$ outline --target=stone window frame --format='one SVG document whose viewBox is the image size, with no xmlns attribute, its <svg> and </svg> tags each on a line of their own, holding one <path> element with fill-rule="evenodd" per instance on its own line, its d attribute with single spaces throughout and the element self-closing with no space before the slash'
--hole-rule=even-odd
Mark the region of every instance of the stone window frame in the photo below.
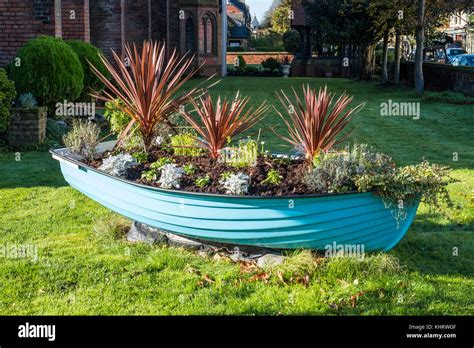
<svg viewBox="0 0 474 348">
<path fill-rule="evenodd" d="M 205 11 L 200 17 L 198 30 L 201 30 L 201 24 L 202 26 L 204 40 L 203 45 L 203 50 L 201 50 L 201 44 L 199 41 L 199 51 L 200 55 L 205 56 L 217 56 L 217 19 L 214 13 L 209 11 Z M 208 45 L 208 40 L 209 38 L 207 21 L 210 20 L 211 24 L 212 31 L 211 36 L 211 49 L 209 53 L 207 49 Z"/>
</svg>

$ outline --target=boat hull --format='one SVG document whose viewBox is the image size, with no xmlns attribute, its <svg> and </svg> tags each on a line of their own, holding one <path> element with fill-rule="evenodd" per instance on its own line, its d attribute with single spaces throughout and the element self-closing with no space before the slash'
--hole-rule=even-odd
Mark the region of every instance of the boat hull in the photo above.
<svg viewBox="0 0 474 348">
<path fill-rule="evenodd" d="M 200 194 L 149 187 L 111 176 L 68 158 L 62 151 L 51 151 L 54 158 L 58 159 L 65 179 L 71 186 L 104 206 L 121 215 L 144 224 L 180 235 L 192 238 L 230 244 L 256 246 L 278 249 L 303 249 L 326 250 L 332 246 L 355 247 L 362 247 L 364 251 L 382 250 L 387 251 L 394 247 L 403 237 L 409 228 L 416 213 L 418 202 L 405 208 L 405 216 L 401 219 L 395 219 L 393 210 L 386 208 L 381 198 L 371 193 L 358 193 L 333 195 L 281 197 L 255 197 Z"/>
</svg>

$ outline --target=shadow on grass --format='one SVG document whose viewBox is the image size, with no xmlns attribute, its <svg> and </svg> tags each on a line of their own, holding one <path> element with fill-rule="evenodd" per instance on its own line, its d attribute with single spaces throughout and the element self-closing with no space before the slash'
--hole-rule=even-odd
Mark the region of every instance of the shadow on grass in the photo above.
<svg viewBox="0 0 474 348">
<path fill-rule="evenodd" d="M 62 175 L 57 161 L 53 160 L 48 151 L 34 151 L 32 152 L 0 152 L 0 189 L 27 188 L 42 186 L 51 187 L 59 187 L 68 186 Z"/>
<path fill-rule="evenodd" d="M 390 253 L 398 258 L 402 264 L 406 266 L 409 271 L 415 271 L 421 274 L 438 275 L 455 275 L 466 276 L 472 278 L 474 275 L 474 242 L 474 230 L 452 232 L 443 227 L 443 231 L 409 231 L 407 235 Z"/>
</svg>

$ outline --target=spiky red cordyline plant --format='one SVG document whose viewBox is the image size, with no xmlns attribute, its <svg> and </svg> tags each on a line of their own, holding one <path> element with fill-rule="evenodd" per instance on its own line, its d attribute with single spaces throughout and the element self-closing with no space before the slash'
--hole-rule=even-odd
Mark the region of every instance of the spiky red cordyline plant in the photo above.
<svg viewBox="0 0 474 348">
<path fill-rule="evenodd" d="M 239 135 L 248 130 L 265 117 L 269 107 L 264 101 L 257 109 L 249 108 L 245 113 L 244 110 L 250 99 L 249 97 L 241 98 L 239 91 L 231 104 L 225 97 L 222 101 L 220 95 L 215 106 L 209 94 L 198 99 L 190 99 L 191 104 L 193 105 L 197 114 L 199 121 L 194 118 L 191 114 L 184 110 L 179 111 L 185 119 L 198 133 L 203 139 L 197 139 L 200 143 L 202 147 L 208 150 L 212 158 L 217 159 L 219 156 L 219 151 L 225 147 L 228 138 L 232 138 Z"/>
<path fill-rule="evenodd" d="M 315 89 L 303 85 L 304 103 L 302 102 L 294 88 L 295 102 L 291 101 L 283 91 L 277 95 L 280 101 L 283 105 L 291 120 L 286 119 L 275 107 L 275 109 L 284 122 L 287 127 L 289 135 L 287 137 L 277 134 L 282 139 L 296 147 L 302 147 L 306 158 L 311 161 L 318 155 L 320 151 L 326 151 L 340 143 L 349 135 L 351 131 L 342 136 L 340 136 L 352 119 L 352 116 L 363 107 L 363 103 L 354 108 L 344 111 L 353 99 L 344 93 L 333 104 L 334 94 L 327 92 L 327 85 L 317 93 Z"/>
<path fill-rule="evenodd" d="M 94 92 L 92 96 L 109 103 L 119 97 L 125 105 L 119 109 L 131 117 L 131 121 L 123 132 L 118 138 L 117 145 L 121 143 L 130 131 L 133 125 L 137 123 L 144 142 L 145 151 L 148 151 L 152 143 L 156 123 L 167 121 L 169 115 L 177 111 L 180 105 L 197 95 L 199 89 L 195 88 L 180 97 L 175 96 L 178 91 L 196 72 L 200 68 L 192 68 L 193 58 L 185 55 L 179 59 L 176 49 L 167 60 L 166 54 L 165 44 L 145 41 L 140 54 L 135 44 L 125 46 L 125 62 L 114 51 L 112 52 L 116 63 L 117 69 L 101 55 L 101 60 L 112 76 L 112 81 L 106 78 L 98 69 L 91 65 L 94 72 L 107 88 L 102 93 Z"/>
</svg>

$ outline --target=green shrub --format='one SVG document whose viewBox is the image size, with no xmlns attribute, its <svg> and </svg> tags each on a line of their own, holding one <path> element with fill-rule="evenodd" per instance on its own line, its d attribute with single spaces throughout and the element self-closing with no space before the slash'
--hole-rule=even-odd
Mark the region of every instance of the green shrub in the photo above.
<svg viewBox="0 0 474 348">
<path fill-rule="evenodd" d="M 27 108 L 31 109 L 32 108 L 36 108 L 38 105 L 36 98 L 34 97 L 32 93 L 23 93 L 25 94 L 21 94 L 18 98 L 19 106 L 23 108 Z"/>
<path fill-rule="evenodd" d="M 52 111 L 55 103 L 65 100 L 72 101 L 76 100 L 79 96 L 83 88 L 84 74 L 79 58 L 72 48 L 60 39 L 46 36 L 41 36 L 28 42 L 17 52 L 17 59 L 11 65 L 10 70 L 12 79 L 15 83 L 17 90 L 19 94 L 31 92 L 37 99 L 40 105 L 47 105 Z"/>
<path fill-rule="evenodd" d="M 15 86 L 13 82 L 8 79 L 6 72 L 2 69 L 0 69 L 0 133 L 5 132 L 8 128 L 10 120 L 10 108 L 14 99 L 16 95 Z"/>
<path fill-rule="evenodd" d="M 314 169 L 305 175 L 305 183 L 313 190 L 319 193 L 338 193 L 352 191 L 356 191 L 357 187 L 355 181 L 358 175 L 366 174 L 381 176 L 390 176 L 395 174 L 396 167 L 391 158 L 385 155 L 377 153 L 365 144 L 356 144 L 350 152 L 332 152 L 322 153 L 313 160 Z"/>
<path fill-rule="evenodd" d="M 172 147 L 175 155 L 180 156 L 199 156 L 202 154 L 203 150 L 199 145 L 198 141 L 196 139 L 196 134 L 189 132 L 186 132 L 170 137 L 171 144 L 171 148 Z"/>
<path fill-rule="evenodd" d="M 93 99 L 88 95 L 92 91 L 101 91 L 105 86 L 93 72 L 90 65 L 91 64 L 101 72 L 105 76 L 108 78 L 111 76 L 100 58 L 102 52 L 96 47 L 89 43 L 77 40 L 71 40 L 66 42 L 75 52 L 78 56 L 83 68 L 84 76 L 83 89 L 80 98 L 83 101 Z"/>
<path fill-rule="evenodd" d="M 130 122 L 131 121 L 131 117 L 121 110 L 123 109 L 119 108 L 124 105 L 123 101 L 119 99 L 116 99 L 112 102 L 105 102 L 105 111 L 103 115 L 110 124 L 110 128 L 113 133 L 118 135 L 118 134 L 122 133 Z"/>
<path fill-rule="evenodd" d="M 403 211 L 405 205 L 410 205 L 415 199 L 423 198 L 424 202 L 433 207 L 438 207 L 442 201 L 451 207 L 452 203 L 447 189 L 447 185 L 456 181 L 449 176 L 450 171 L 447 167 L 431 164 L 425 161 L 419 164 L 398 168 L 394 163 L 391 158 L 383 154 L 377 153 L 367 146 L 368 145 L 355 145 L 351 152 L 322 153 L 314 162 L 315 168 L 305 175 L 305 183 L 312 190 L 321 193 L 327 193 L 355 191 L 364 192 L 373 192 L 381 196 L 388 206 L 392 206 L 397 210 Z"/>
<path fill-rule="evenodd" d="M 294 53 L 299 52 L 301 49 L 301 38 L 299 33 L 295 30 L 289 30 L 283 34 L 283 41 L 285 49 L 287 52 Z"/>
<path fill-rule="evenodd" d="M 247 66 L 246 68 L 246 72 L 249 73 L 258 73 L 260 71 L 258 67 L 254 66 Z"/>
<path fill-rule="evenodd" d="M 235 66 L 235 71 L 238 73 L 243 73 L 246 71 L 247 65 L 247 64 L 243 56 L 242 55 L 238 55 L 237 60 L 238 58 L 238 64 L 239 65 Z"/>
<path fill-rule="evenodd" d="M 282 65 L 281 64 L 278 60 L 272 57 L 269 58 L 265 60 L 261 63 L 262 67 L 266 70 L 268 70 L 273 73 L 274 72 L 281 70 Z"/>
<path fill-rule="evenodd" d="M 256 164 L 258 155 L 258 145 L 257 141 L 249 139 L 244 140 L 240 140 L 239 144 L 236 148 L 226 149 L 221 153 L 224 157 L 224 162 L 229 165 L 238 168 L 244 168 L 253 166 Z"/>
<path fill-rule="evenodd" d="M 48 140 L 51 147 L 57 147 L 63 144 L 63 140 L 68 130 L 67 124 L 63 121 L 56 121 L 48 117 L 46 125 L 46 137 Z"/>
<path fill-rule="evenodd" d="M 242 47 L 228 47 L 227 50 L 229 52 L 243 52 L 246 50 Z"/>
<path fill-rule="evenodd" d="M 89 122 L 82 122 L 78 120 L 74 120 L 72 130 L 66 134 L 63 139 L 65 145 L 74 153 L 81 156 L 90 161 L 94 159 L 96 154 L 96 147 L 99 142 L 100 132 L 100 128 L 96 124 Z"/>
</svg>

